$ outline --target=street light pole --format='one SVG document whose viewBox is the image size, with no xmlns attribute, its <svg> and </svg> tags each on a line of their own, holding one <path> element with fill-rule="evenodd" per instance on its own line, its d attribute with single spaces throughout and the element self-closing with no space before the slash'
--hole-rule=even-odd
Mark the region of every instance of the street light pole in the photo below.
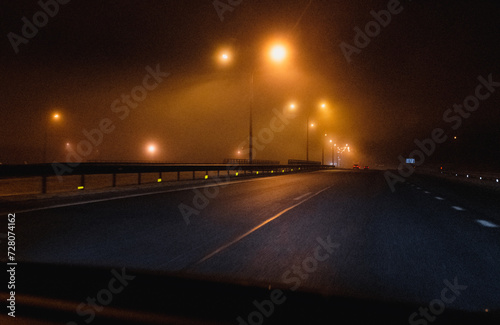
<svg viewBox="0 0 500 325">
<path fill-rule="evenodd" d="M 321 164 L 324 165 L 324 146 L 326 145 L 322 144 L 322 159 Z"/>
<path fill-rule="evenodd" d="M 332 145 L 331 150 L 331 157 L 332 165 L 335 166 L 335 163 L 334 150 L 333 151 L 334 146 L 337 147 L 335 146 L 337 145 Z"/>
<path fill-rule="evenodd" d="M 50 126 L 50 123 L 51 119 L 59 120 L 60 116 L 58 113 L 53 114 L 55 115 L 48 115 L 46 119 L 44 120 L 46 121 L 45 126 L 45 131 L 43 149 L 43 159 L 42 163 L 46 163 L 47 161 L 47 154 L 48 138 L 48 134 Z"/>
<path fill-rule="evenodd" d="M 310 160 L 309 159 L 308 157 L 309 141 L 309 115 L 307 118 L 307 130 L 306 134 L 307 132 L 306 139 L 306 161 Z"/>
<path fill-rule="evenodd" d="M 252 128 L 253 130 L 252 120 L 252 116 L 254 101 L 254 69 L 252 69 L 251 76 L 251 84 L 250 86 L 251 90 L 250 107 L 249 118 L 249 164 L 252 164 L 253 156 L 253 142 L 252 144 L 253 133 Z"/>
<path fill-rule="evenodd" d="M 331 165 L 334 165 L 333 154 L 333 144 L 331 147 Z"/>
<path fill-rule="evenodd" d="M 337 145 L 333 143 L 333 140 L 329 140 L 331 148 L 331 165 L 334 166 L 335 166 L 334 158 L 334 154 L 333 147 Z"/>
<path fill-rule="evenodd" d="M 324 142 L 327 142 L 323 140 L 322 145 L 322 165 L 326 164 L 324 162 L 325 147 L 326 143 Z M 326 139 L 327 135 L 325 132 L 325 137 Z"/>
<path fill-rule="evenodd" d="M 47 159 L 46 158 L 47 154 L 47 150 L 48 132 L 49 123 L 46 123 L 44 139 L 43 150 L 43 158 L 42 163 L 46 163 Z"/>
</svg>

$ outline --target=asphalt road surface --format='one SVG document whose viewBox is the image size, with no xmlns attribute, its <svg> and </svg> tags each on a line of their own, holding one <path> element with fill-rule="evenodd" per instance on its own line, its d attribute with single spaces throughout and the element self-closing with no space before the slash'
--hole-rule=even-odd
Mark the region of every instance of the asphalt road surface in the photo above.
<svg viewBox="0 0 500 325">
<path fill-rule="evenodd" d="M 438 298 L 451 308 L 472 311 L 500 309 L 500 203 L 498 192 L 440 181 L 431 177 L 414 176 L 391 192 L 381 171 L 326 171 L 247 179 L 229 183 L 192 185 L 187 189 L 168 190 L 96 200 L 61 204 L 52 207 L 11 210 L 16 214 L 17 261 L 74 264 L 183 272 L 223 280 L 280 284 L 292 289 L 319 291 L 339 295 L 428 304 Z M 6 220 L 1 220 L 0 226 L 6 230 Z"/>
</svg>

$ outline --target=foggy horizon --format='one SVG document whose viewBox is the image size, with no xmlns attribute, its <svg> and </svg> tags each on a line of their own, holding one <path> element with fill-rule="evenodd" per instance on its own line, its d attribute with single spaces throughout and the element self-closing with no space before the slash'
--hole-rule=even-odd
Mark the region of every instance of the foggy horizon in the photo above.
<svg viewBox="0 0 500 325">
<path fill-rule="evenodd" d="M 85 133 L 97 128 L 103 119 L 111 119 L 113 128 L 88 155 L 82 155 L 82 161 L 146 161 L 192 163 L 221 163 L 224 158 L 249 158 L 242 153 L 248 146 L 250 95 L 250 75 L 254 70 L 253 134 L 257 139 L 276 114 L 272 110 L 285 111 L 293 101 L 297 106 L 294 118 L 261 149 L 254 149 L 257 159 L 286 161 L 306 158 L 306 123 L 308 112 L 316 126 L 310 129 L 309 160 L 321 161 L 323 144 L 326 162 L 331 161 L 329 139 L 338 145 L 348 144 L 352 150 L 345 163 L 397 165 L 399 155 L 406 157 L 417 147 L 413 141 L 428 139 L 435 128 L 445 129 L 448 140 L 438 146 L 426 163 L 446 163 L 452 154 L 461 156 L 463 165 L 498 164 L 499 120 L 497 93 L 493 92 L 456 130 L 450 128 L 454 123 L 443 121 L 443 114 L 473 93 L 481 78 L 499 80 L 496 14 L 499 8 L 493 1 L 482 1 L 473 5 L 465 1 L 399 3 L 399 13 L 391 16 L 390 21 L 366 46 L 347 58 L 340 45 L 353 45 L 357 27 L 361 29 L 375 18 L 366 7 L 353 3 L 304 1 L 291 4 L 279 1 L 269 4 L 243 2 L 232 11 L 226 11 L 222 22 L 211 2 L 191 2 L 187 4 L 156 2 L 68 3 L 59 7 L 59 12 L 26 43 L 19 44 L 17 55 L 6 36 L 3 43 L 1 84 L 5 94 L 0 147 L 0 163 L 9 164 L 42 162 L 44 141 L 47 136 L 47 157 L 48 161 L 66 161 L 69 152 L 86 139 Z M 123 105 L 122 97 L 143 83 L 148 68 L 167 74 L 124 118 L 124 110 L 112 111 L 116 99 Z M 31 18 L 42 8 L 34 4 L 9 4 L 3 14 L 3 32 L 22 35 L 23 17 Z M 285 40 L 289 48 L 287 62 L 280 67 L 266 61 L 266 44 L 274 39 Z M 227 66 L 219 65 L 214 55 L 224 47 L 234 50 L 234 60 Z M 386 10 L 390 1 L 371 1 L 374 12 Z M 321 101 L 328 103 L 327 116 L 316 108 Z M 46 122 L 55 111 L 62 115 L 57 123 Z M 455 135 L 460 142 L 458 150 L 451 140 Z M 153 155 L 146 150 L 152 143 L 156 149 Z"/>
</svg>

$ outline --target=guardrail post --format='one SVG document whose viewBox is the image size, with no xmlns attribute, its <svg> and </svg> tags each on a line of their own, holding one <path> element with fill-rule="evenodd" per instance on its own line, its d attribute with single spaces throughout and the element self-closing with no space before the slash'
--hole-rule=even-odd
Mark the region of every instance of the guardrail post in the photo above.
<svg viewBox="0 0 500 325">
<path fill-rule="evenodd" d="M 138 185 L 141 185 L 141 174 L 139 171 L 138 176 Z"/>
<path fill-rule="evenodd" d="M 193 175 L 192 179 L 195 180 L 195 172 L 193 169 Z"/>
<path fill-rule="evenodd" d="M 159 177 L 157 178 L 162 179 L 162 173 L 160 170 L 159 175 Z"/>
<path fill-rule="evenodd" d="M 45 176 L 42 176 L 42 192 L 43 194 L 47 193 L 47 176 L 43 175 Z"/>
<path fill-rule="evenodd" d="M 177 174 L 177 181 L 180 181 L 180 171 L 178 171 Z"/>
<path fill-rule="evenodd" d="M 81 174 L 81 179 L 80 183 L 82 184 L 80 184 L 82 187 L 83 189 L 85 186 L 85 174 Z"/>
<path fill-rule="evenodd" d="M 217 171 L 217 177 L 221 176 L 220 175 L 220 171 L 218 169 Z"/>
<path fill-rule="evenodd" d="M 112 187 L 116 187 L 116 173 L 113 173 L 112 176 Z"/>
</svg>

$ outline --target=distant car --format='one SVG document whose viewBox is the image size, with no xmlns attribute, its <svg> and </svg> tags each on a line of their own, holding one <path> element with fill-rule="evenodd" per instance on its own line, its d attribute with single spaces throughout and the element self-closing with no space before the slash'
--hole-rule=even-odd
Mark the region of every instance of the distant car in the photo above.
<svg viewBox="0 0 500 325">
<path fill-rule="evenodd" d="M 364 170 L 369 170 L 369 166 L 365 165 L 364 168 Z"/>
<path fill-rule="evenodd" d="M 354 164 L 353 167 L 353 169 L 355 169 L 359 170 L 360 168 L 358 164 Z"/>
</svg>

